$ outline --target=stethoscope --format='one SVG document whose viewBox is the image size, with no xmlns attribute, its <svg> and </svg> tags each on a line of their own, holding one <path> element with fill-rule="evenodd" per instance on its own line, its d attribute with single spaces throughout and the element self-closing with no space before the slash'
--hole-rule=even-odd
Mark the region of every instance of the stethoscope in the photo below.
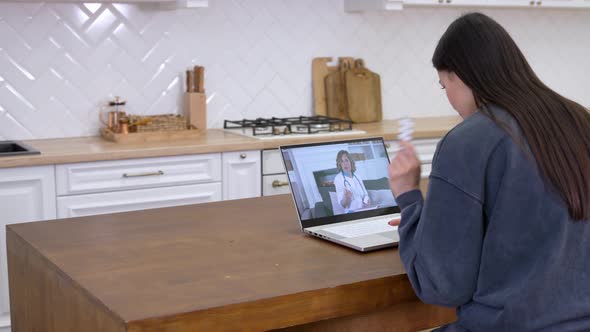
<svg viewBox="0 0 590 332">
<path fill-rule="evenodd" d="M 362 185 L 360 181 L 356 175 L 352 172 L 351 172 L 353 179 L 356 179 L 357 183 L 358 183 L 360 188 L 363 190 L 363 194 L 361 198 L 363 202 L 367 194 L 366 190 Z M 347 177 L 344 173 L 344 171 L 341 171 L 344 181 L 343 183 L 345 188 L 348 188 L 352 193 L 353 191 L 353 189 L 350 183 L 347 179 Z"/>
</svg>

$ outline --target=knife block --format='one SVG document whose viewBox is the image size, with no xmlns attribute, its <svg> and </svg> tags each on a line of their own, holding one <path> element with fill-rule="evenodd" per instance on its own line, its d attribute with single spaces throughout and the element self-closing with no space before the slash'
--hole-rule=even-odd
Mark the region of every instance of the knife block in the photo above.
<svg viewBox="0 0 590 332">
<path fill-rule="evenodd" d="M 195 128 L 201 130 L 207 130 L 206 97 L 205 93 L 193 92 L 186 92 L 184 99 L 185 115 L 191 128 Z"/>
</svg>

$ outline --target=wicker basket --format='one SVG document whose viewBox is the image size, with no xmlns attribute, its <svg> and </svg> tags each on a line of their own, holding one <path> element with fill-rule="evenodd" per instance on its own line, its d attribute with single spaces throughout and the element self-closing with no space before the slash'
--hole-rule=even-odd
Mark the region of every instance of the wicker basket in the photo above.
<svg viewBox="0 0 590 332">
<path fill-rule="evenodd" d="M 102 137 L 107 140 L 118 143 L 140 143 L 181 140 L 192 140 L 196 139 L 200 136 L 201 131 L 193 127 L 188 125 L 185 117 L 181 115 L 171 114 L 165 114 L 161 115 L 144 116 L 132 115 L 126 115 L 129 119 L 129 133 L 116 133 L 107 128 L 102 128 L 100 132 Z"/>
<path fill-rule="evenodd" d="M 165 114 L 161 115 L 143 116 L 131 115 L 129 116 L 130 124 L 130 132 L 151 132 L 156 131 L 185 130 L 189 129 L 187 125 L 187 121 L 184 116 L 175 114 Z"/>
</svg>

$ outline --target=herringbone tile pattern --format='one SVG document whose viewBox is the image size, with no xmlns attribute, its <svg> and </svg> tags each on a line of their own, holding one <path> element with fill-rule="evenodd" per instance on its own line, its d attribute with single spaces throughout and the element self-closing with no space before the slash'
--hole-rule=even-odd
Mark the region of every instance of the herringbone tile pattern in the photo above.
<svg viewBox="0 0 590 332">
<path fill-rule="evenodd" d="M 448 115 L 453 113 L 442 91 L 438 89 L 436 72 L 431 68 L 430 58 L 436 42 L 448 24 L 461 13 L 461 9 L 407 9 L 400 12 L 351 14 L 343 12 L 341 0 L 211 0 L 208 9 L 160 10 L 156 4 L 68 3 L 0 3 L 0 138 L 21 139 L 96 135 L 100 126 L 98 112 L 112 96 L 119 95 L 128 100 L 127 112 L 146 114 L 180 113 L 184 84 L 183 71 L 195 64 L 205 65 L 209 127 L 221 127 L 224 119 L 308 115 L 312 114 L 311 61 L 312 57 L 347 55 L 364 58 L 369 68 L 381 74 L 385 117 Z M 590 59 L 587 55 L 590 42 L 590 11 L 536 10 L 505 10 L 485 10 L 506 26 L 518 41 L 541 77 L 561 93 L 589 105 Z"/>
</svg>

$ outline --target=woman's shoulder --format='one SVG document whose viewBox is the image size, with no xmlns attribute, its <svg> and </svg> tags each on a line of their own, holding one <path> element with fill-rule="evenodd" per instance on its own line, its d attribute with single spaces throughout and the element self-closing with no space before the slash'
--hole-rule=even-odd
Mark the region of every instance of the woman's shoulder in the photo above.
<svg viewBox="0 0 590 332">
<path fill-rule="evenodd" d="M 472 146 L 479 147 L 493 145 L 501 140 L 509 134 L 503 129 L 488 115 L 481 111 L 478 111 L 458 124 L 445 135 L 441 141 L 444 145 L 463 146 L 467 147 Z M 513 120 L 507 112 L 496 106 L 491 105 L 486 108 L 486 113 L 491 114 L 491 116 L 503 122 L 509 123 Z"/>
<path fill-rule="evenodd" d="M 452 129 L 439 143 L 433 159 L 431 174 L 450 181 L 460 188 L 471 193 L 476 193 L 475 197 L 483 197 L 479 190 L 480 179 L 484 177 L 490 161 L 493 157 L 502 158 L 511 150 L 511 145 L 508 133 L 496 124 L 494 120 L 482 112 L 477 112 Z"/>
<path fill-rule="evenodd" d="M 447 159 L 453 163 L 463 160 L 473 161 L 475 159 L 481 159 L 483 163 L 490 155 L 495 148 L 508 136 L 508 133 L 503 129 L 489 116 L 480 111 L 478 111 L 460 123 L 448 132 L 439 143 L 436 152 L 435 159 Z M 488 107 L 487 112 L 493 116 L 498 116 L 505 117 L 507 113 L 496 107 Z"/>
</svg>

